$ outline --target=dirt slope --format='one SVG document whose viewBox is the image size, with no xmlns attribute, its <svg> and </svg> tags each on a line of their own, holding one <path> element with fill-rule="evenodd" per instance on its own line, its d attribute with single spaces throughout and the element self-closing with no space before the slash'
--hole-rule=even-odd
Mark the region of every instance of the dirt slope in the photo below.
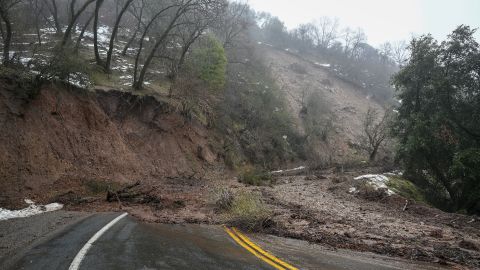
<svg viewBox="0 0 480 270">
<path fill-rule="evenodd" d="M 302 133 L 304 129 L 301 117 L 302 99 L 306 102 L 310 94 L 314 92 L 318 93 L 324 101 L 324 105 L 329 110 L 333 120 L 333 133 L 330 137 L 329 147 L 335 159 L 343 161 L 357 151 L 350 146 L 360 143 L 359 139 L 363 134 L 363 129 L 362 124 L 364 120 L 365 114 L 370 107 L 383 114 L 384 110 L 382 105 L 370 97 L 362 87 L 347 82 L 336 76 L 332 66 L 330 68 L 328 63 L 320 63 L 313 59 L 306 59 L 290 51 L 273 48 L 267 45 L 260 46 L 260 48 L 279 85 L 285 94 L 291 114 L 295 117 L 298 128 Z M 318 145 L 319 152 L 326 151 L 325 145 Z"/>
<path fill-rule="evenodd" d="M 15 80 L 3 78 L 0 83 L 0 190 L 0 206 L 18 206 L 24 197 L 42 201 L 49 200 L 67 191 L 82 191 L 88 183 L 106 182 L 129 183 L 138 181 L 153 182 L 166 178 L 191 177 L 202 173 L 204 165 L 215 162 L 216 155 L 210 151 L 207 139 L 207 130 L 202 126 L 186 121 L 169 106 L 151 97 L 141 97 L 126 93 L 114 91 L 105 92 L 100 90 L 91 92 L 79 89 L 72 89 L 63 85 L 45 84 L 32 100 L 19 97 L 20 88 Z"/>
</svg>

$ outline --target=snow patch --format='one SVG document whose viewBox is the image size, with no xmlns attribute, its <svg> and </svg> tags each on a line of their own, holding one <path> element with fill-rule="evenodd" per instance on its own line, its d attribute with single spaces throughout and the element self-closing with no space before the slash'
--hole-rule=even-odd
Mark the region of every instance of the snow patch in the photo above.
<svg viewBox="0 0 480 270">
<path fill-rule="evenodd" d="M 396 193 L 389 189 L 388 188 L 386 184 L 389 180 L 390 179 L 386 176 L 381 174 L 369 174 L 360 176 L 354 178 L 354 180 L 364 180 L 373 186 L 375 190 L 377 190 L 381 188 L 386 189 L 387 195 L 391 195 Z"/>
<path fill-rule="evenodd" d="M 314 64 L 318 66 L 326 67 L 327 68 L 331 67 L 331 64 L 325 63 L 321 63 L 315 62 Z"/>
<path fill-rule="evenodd" d="M 25 204 L 26 202 L 29 206 L 23 209 L 17 210 L 10 210 L 2 208 L 0 208 L 0 220 L 6 220 L 16 218 L 22 218 L 40 214 L 42 213 L 54 211 L 59 210 L 63 208 L 63 205 L 58 203 L 53 203 L 45 205 L 36 205 L 32 200 L 26 199 L 25 200 Z"/>
<path fill-rule="evenodd" d="M 286 170 L 282 170 L 272 171 L 271 174 L 281 173 L 286 172 L 291 172 L 293 171 L 302 170 L 306 168 L 305 166 L 301 166 L 296 168 Z"/>
</svg>

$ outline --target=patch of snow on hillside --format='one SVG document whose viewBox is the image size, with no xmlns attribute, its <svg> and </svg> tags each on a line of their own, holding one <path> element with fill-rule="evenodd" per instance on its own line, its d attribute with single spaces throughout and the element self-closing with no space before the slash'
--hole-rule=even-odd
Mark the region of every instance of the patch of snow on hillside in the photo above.
<svg viewBox="0 0 480 270">
<path fill-rule="evenodd" d="M 63 208 L 63 205 L 58 203 L 53 203 L 45 205 L 37 205 L 32 201 L 33 200 L 25 199 L 25 201 L 29 206 L 23 209 L 17 210 L 10 210 L 2 208 L 0 208 L 0 220 L 6 220 L 16 218 L 22 218 L 40 214 L 42 213 L 54 211 L 59 210 Z"/>
<path fill-rule="evenodd" d="M 301 166 L 296 168 L 285 170 L 281 170 L 273 171 L 270 173 L 274 174 L 277 173 L 290 172 L 300 170 L 302 170 L 306 168 L 305 166 Z"/>
<path fill-rule="evenodd" d="M 318 66 L 327 67 L 325 68 L 329 68 L 332 66 L 330 64 L 326 63 L 321 63 L 315 62 L 314 64 Z"/>
<path fill-rule="evenodd" d="M 379 174 L 369 174 L 360 176 L 354 178 L 354 180 L 363 180 L 368 182 L 369 183 L 377 190 L 380 188 L 388 190 L 387 191 L 387 195 L 391 195 L 396 193 L 389 189 L 388 188 L 386 184 L 389 180 L 387 176 Z"/>
</svg>

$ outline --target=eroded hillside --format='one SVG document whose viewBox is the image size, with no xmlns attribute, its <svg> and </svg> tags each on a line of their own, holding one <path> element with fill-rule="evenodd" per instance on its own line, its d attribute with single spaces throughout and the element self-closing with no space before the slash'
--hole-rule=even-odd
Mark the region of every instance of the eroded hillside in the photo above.
<svg viewBox="0 0 480 270">
<path fill-rule="evenodd" d="M 318 156 L 323 160 L 331 160 L 336 163 L 347 163 L 357 159 L 365 159 L 365 154 L 358 149 L 362 138 L 365 134 L 363 124 L 368 108 L 376 109 L 381 115 L 385 112 L 386 102 L 382 104 L 369 95 L 365 88 L 346 81 L 337 76 L 333 66 L 327 63 L 322 63 L 312 59 L 307 59 L 287 49 L 281 50 L 268 45 L 260 44 L 260 49 L 265 58 L 285 96 L 291 114 L 294 118 L 298 129 L 301 133 L 306 134 L 305 115 L 309 113 L 308 103 L 315 95 L 320 101 L 320 111 L 314 117 L 319 118 L 320 122 L 324 123 L 327 134 L 325 139 L 314 142 Z"/>
<path fill-rule="evenodd" d="M 205 172 L 202 166 L 215 163 L 217 156 L 210 149 L 207 129 L 193 121 L 186 121 L 184 117 L 174 111 L 170 105 L 148 96 L 137 96 L 129 93 L 114 91 L 106 92 L 102 90 L 90 91 L 53 83 L 44 83 L 37 93 L 22 97 L 19 93 L 25 91 L 16 79 L 2 78 L 0 85 L 0 123 L 2 131 L 0 137 L 0 172 L 2 205 L 17 205 L 26 197 L 42 201 L 48 201 L 68 192 L 81 193 L 89 186 L 103 186 L 109 183 L 130 184 L 139 181 L 145 183 L 175 178 L 197 178 Z"/>
</svg>

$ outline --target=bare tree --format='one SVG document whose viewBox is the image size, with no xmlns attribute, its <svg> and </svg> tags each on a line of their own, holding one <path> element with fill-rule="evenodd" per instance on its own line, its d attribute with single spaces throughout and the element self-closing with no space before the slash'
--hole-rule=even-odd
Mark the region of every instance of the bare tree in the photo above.
<svg viewBox="0 0 480 270">
<path fill-rule="evenodd" d="M 367 38 L 363 30 L 359 28 L 357 30 L 353 30 L 347 27 L 343 30 L 343 34 L 342 36 L 344 43 L 344 54 L 348 57 L 352 58 L 353 57 L 357 54 L 361 44 L 366 42 Z"/>
<path fill-rule="evenodd" d="M 169 76 L 174 81 L 178 72 L 184 64 L 186 56 L 192 45 L 205 31 L 208 27 L 213 25 L 218 19 L 226 6 L 226 2 L 222 1 L 212 1 L 210 6 L 200 6 L 197 8 L 191 10 L 183 16 L 182 27 L 178 27 L 174 34 L 181 46 L 177 59 L 173 59 Z"/>
<path fill-rule="evenodd" d="M 388 123 L 391 115 L 388 109 L 380 118 L 378 111 L 370 107 L 365 115 L 363 124 L 364 134 L 365 137 L 363 138 L 362 147 L 368 152 L 370 161 L 374 161 L 382 144 L 384 143 L 388 136 Z"/>
<path fill-rule="evenodd" d="M 216 29 L 221 40 L 224 48 L 231 47 L 235 47 L 235 39 L 248 28 L 249 24 L 248 15 L 249 17 L 249 6 L 246 4 L 238 2 L 230 2 L 228 6 L 224 15 L 219 18 L 218 23 Z"/>
<path fill-rule="evenodd" d="M 107 57 L 104 68 L 106 72 L 110 72 L 110 68 L 112 55 L 113 51 L 114 43 L 118 30 L 121 20 L 124 14 L 127 10 L 130 5 L 134 0 L 127 0 L 122 8 L 118 14 L 116 18 L 116 20 L 112 30 L 112 32 L 107 53 Z"/>
<path fill-rule="evenodd" d="M 95 60 L 97 64 L 97 65 L 102 66 L 102 62 L 100 57 L 98 43 L 98 31 L 99 13 L 100 9 L 104 1 L 105 0 L 96 0 L 96 2 L 94 14 L 93 33 L 94 35 L 94 48 Z"/>
<path fill-rule="evenodd" d="M 137 80 L 134 84 L 134 88 L 138 90 L 142 88 L 145 78 L 146 73 L 156 53 L 158 48 L 164 43 L 168 36 L 170 32 L 177 26 L 176 24 L 180 17 L 182 16 L 191 8 L 197 3 L 193 0 L 185 0 L 179 2 L 180 5 L 174 13 L 170 17 L 170 19 L 167 25 L 157 38 L 155 43 L 147 56 L 143 66 L 140 72 Z"/>
<path fill-rule="evenodd" d="M 76 1 L 77 0 L 72 0 L 70 7 L 70 11 L 73 15 L 70 20 L 68 25 L 65 31 L 61 44 L 63 46 L 65 46 L 70 39 L 71 33 L 75 25 L 77 20 L 90 4 L 91 4 L 96 0 L 87 0 L 76 12 L 74 9 Z"/>
<path fill-rule="evenodd" d="M 38 2 L 40 1 L 38 0 L 29 0 L 29 3 L 32 8 L 32 10 L 34 17 L 34 25 L 37 36 L 37 40 L 39 45 L 41 46 L 42 45 L 40 28 L 41 24 L 40 19 L 40 17 L 43 12 L 43 4 Z"/>
<path fill-rule="evenodd" d="M 0 36 L 2 39 L 2 43 L 5 38 L 5 31 L 4 31 L 2 23 L 0 21 Z"/>
<path fill-rule="evenodd" d="M 141 29 L 142 25 L 146 26 L 142 22 L 144 12 L 145 2 L 146 1 L 142 0 L 139 4 L 138 8 L 134 3 L 128 11 L 136 19 L 137 23 L 134 32 L 129 39 L 125 45 L 123 49 L 121 55 L 125 56 L 132 43 L 134 42 L 137 37 L 137 36 Z"/>
<path fill-rule="evenodd" d="M 314 22 L 315 27 L 313 29 L 313 34 L 315 38 L 316 44 L 318 47 L 325 49 L 329 48 L 338 36 L 338 32 L 339 22 L 338 18 L 332 19 L 328 17 L 322 17 Z"/>
<path fill-rule="evenodd" d="M 58 15 L 58 11 L 57 0 L 51 0 L 45 4 L 47 5 L 47 6 L 51 13 L 53 18 L 56 31 L 56 34 L 60 36 L 62 33 L 61 25 L 59 19 Z"/>
<path fill-rule="evenodd" d="M 133 84 L 134 88 L 141 89 L 142 85 L 138 85 L 138 80 L 137 80 L 140 58 L 143 48 L 145 39 L 151 27 L 153 26 L 157 19 L 161 17 L 170 10 L 174 8 L 180 6 L 176 3 L 172 3 L 168 5 L 161 8 L 156 12 L 153 15 L 149 20 L 149 21 L 145 26 L 141 37 L 139 43 L 139 47 L 138 47 L 135 59 L 134 69 L 133 76 Z M 143 80 L 142 83 L 143 84 Z"/>
<path fill-rule="evenodd" d="M 385 63 L 390 59 L 392 59 L 392 52 L 393 50 L 392 45 L 390 42 L 386 42 L 382 44 L 381 44 L 379 48 L 379 52 L 382 58 L 383 63 Z"/>
<path fill-rule="evenodd" d="M 294 34 L 301 42 L 303 49 L 305 49 L 305 47 L 311 47 L 313 44 L 314 40 L 313 35 L 314 37 L 315 28 L 316 28 L 313 24 L 309 23 L 307 24 L 300 24 L 297 29 L 293 30 Z"/>
<path fill-rule="evenodd" d="M 15 7 L 23 1 L 21 0 L 2 0 L 0 3 L 0 18 L 5 25 L 5 32 L 3 35 L 3 44 L 4 42 L 3 51 L 3 65 L 8 65 L 11 63 L 10 54 L 10 48 L 13 35 L 13 23 L 11 19 L 12 12 Z"/>
<path fill-rule="evenodd" d="M 75 45 L 75 50 L 77 53 L 80 46 L 80 44 L 84 36 L 86 30 L 90 24 L 93 19 L 93 18 L 95 14 L 93 12 L 82 27 L 81 30 L 81 31 L 78 37 Z"/>
<path fill-rule="evenodd" d="M 393 42 L 392 47 L 392 57 L 393 59 L 399 67 L 403 67 L 408 59 L 409 52 L 407 42 L 405 40 Z"/>
</svg>

